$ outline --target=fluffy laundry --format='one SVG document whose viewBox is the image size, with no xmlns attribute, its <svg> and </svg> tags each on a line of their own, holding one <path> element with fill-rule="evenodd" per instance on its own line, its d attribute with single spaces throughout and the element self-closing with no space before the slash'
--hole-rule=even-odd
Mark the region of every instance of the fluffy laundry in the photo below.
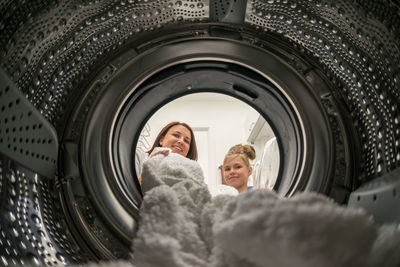
<svg viewBox="0 0 400 267">
<path fill-rule="evenodd" d="M 158 155 L 151 158 L 144 163 L 142 176 L 144 199 L 141 209 L 141 220 L 139 230 L 133 243 L 135 263 L 139 266 L 241 266 L 377 266 L 400 266 L 400 228 L 396 225 L 378 226 L 361 210 L 347 208 L 338 205 L 326 197 L 315 193 L 302 193 L 290 198 L 282 198 L 269 190 L 254 190 L 235 196 L 226 194 L 212 197 L 203 181 L 203 173 L 197 162 L 185 158 L 172 152 L 169 156 Z"/>
<path fill-rule="evenodd" d="M 142 172 L 144 199 L 141 209 L 141 221 L 137 235 L 133 241 L 132 261 L 106 262 L 104 266 L 136 266 L 140 267 L 153 266 L 181 267 L 193 266 L 230 267 L 279 267 L 294 266 L 298 267 L 313 266 L 335 267 L 339 266 L 394 267 L 400 266 L 400 230 L 398 225 L 376 225 L 371 217 L 367 215 L 361 210 L 353 209 L 338 205 L 326 197 L 315 193 L 302 193 L 290 198 L 282 198 L 269 190 L 254 190 L 235 196 L 229 193 L 212 197 L 203 181 L 203 173 L 198 163 L 171 152 L 170 156 L 158 155 L 147 160 L 144 164 Z M 99 266 L 97 263 L 88 266 Z"/>
</svg>

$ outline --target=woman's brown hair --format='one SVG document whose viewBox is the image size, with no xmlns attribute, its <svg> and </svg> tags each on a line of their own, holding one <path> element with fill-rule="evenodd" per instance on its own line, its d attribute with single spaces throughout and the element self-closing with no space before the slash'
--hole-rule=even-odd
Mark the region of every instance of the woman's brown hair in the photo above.
<svg viewBox="0 0 400 267">
<path fill-rule="evenodd" d="M 155 147 L 161 147 L 160 143 L 160 139 L 165 136 L 169 129 L 174 126 L 178 125 L 182 125 L 183 126 L 189 130 L 191 134 L 191 138 L 190 147 L 188 153 L 186 157 L 192 160 L 197 160 L 198 155 L 197 152 L 197 148 L 195 138 L 193 131 L 190 126 L 185 123 L 176 121 L 168 124 L 160 131 L 153 144 L 153 145 L 149 151 L 146 153 L 151 154 Z"/>
</svg>

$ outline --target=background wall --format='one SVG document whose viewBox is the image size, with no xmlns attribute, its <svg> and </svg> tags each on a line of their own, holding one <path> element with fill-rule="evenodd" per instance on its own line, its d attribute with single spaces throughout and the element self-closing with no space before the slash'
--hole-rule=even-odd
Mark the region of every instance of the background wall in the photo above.
<svg viewBox="0 0 400 267">
<path fill-rule="evenodd" d="M 147 139 L 151 146 L 156 136 L 165 125 L 172 121 L 178 121 L 185 122 L 193 128 L 196 139 L 199 155 L 198 161 L 202 168 L 204 173 L 206 183 L 211 187 L 221 184 L 221 180 L 218 168 L 230 147 L 236 144 L 244 144 L 248 143 L 248 139 L 259 117 L 258 112 L 243 102 L 232 97 L 220 94 L 210 93 L 198 93 L 179 98 L 169 103 L 160 109 L 152 116 L 148 122 L 148 126 L 150 126 L 150 133 Z M 272 132 L 268 134 L 263 134 L 262 139 L 258 139 L 253 142 L 256 149 L 257 158 L 261 157 L 263 150 L 263 143 L 273 135 Z M 248 183 L 252 186 L 252 180 Z"/>
</svg>

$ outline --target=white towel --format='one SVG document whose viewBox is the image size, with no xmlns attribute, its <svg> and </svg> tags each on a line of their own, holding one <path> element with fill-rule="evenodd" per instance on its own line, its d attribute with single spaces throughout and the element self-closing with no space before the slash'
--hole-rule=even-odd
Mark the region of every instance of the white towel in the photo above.
<svg viewBox="0 0 400 267">
<path fill-rule="evenodd" d="M 222 184 L 210 189 L 210 194 L 211 192 L 212 197 L 214 197 L 218 195 L 228 195 L 237 196 L 239 193 L 234 187 Z"/>
<path fill-rule="evenodd" d="M 280 197 L 268 190 L 252 190 L 236 196 L 220 195 L 212 198 L 203 180 L 203 176 L 200 166 L 195 162 L 172 152 L 169 156 L 159 155 L 152 157 L 144 163 L 142 176 L 144 196 L 141 212 L 141 221 L 137 235 L 134 240 L 134 256 L 137 266 L 211 266 L 215 267 L 296 266 L 384 266 L 391 267 L 400 266 L 400 229 L 396 226 L 388 226 L 380 227 L 374 224 L 373 220 L 362 211 L 338 205 L 324 196 L 313 193 L 302 193 L 289 199 Z"/>
</svg>

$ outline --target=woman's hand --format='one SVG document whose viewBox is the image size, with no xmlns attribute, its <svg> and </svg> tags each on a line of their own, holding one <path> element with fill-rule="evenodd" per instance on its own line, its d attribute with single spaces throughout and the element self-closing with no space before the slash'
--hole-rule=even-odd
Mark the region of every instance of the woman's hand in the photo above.
<svg viewBox="0 0 400 267">
<path fill-rule="evenodd" d="M 168 156 L 170 152 L 170 150 L 160 150 L 162 151 L 158 151 L 150 155 L 150 158 L 160 154 L 163 154 L 164 156 Z"/>
</svg>

